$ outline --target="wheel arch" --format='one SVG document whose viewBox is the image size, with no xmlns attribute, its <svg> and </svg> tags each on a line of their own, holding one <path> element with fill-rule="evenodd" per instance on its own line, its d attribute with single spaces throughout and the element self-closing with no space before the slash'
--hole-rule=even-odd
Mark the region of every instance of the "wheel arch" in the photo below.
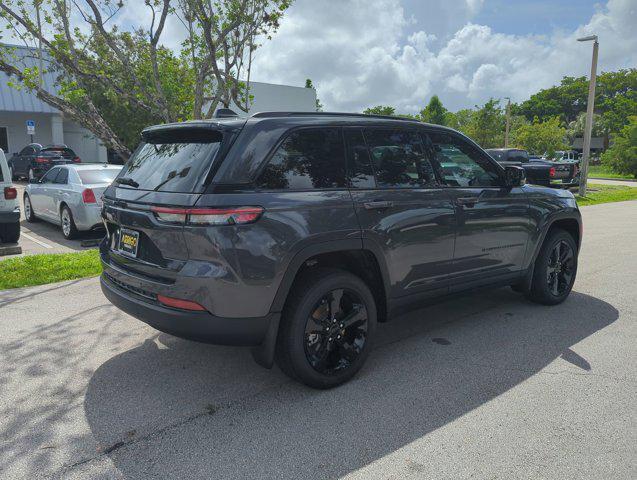
<svg viewBox="0 0 637 480">
<path fill-rule="evenodd" d="M 380 303 L 377 307 L 379 315 L 379 321 L 384 321 L 386 317 L 387 295 L 389 286 L 386 265 L 372 249 L 363 247 L 360 239 L 353 239 L 324 242 L 310 246 L 297 253 L 289 263 L 273 301 L 270 311 L 275 312 L 282 311 L 289 293 L 299 275 L 316 266 L 338 268 L 353 273 L 362 279 L 372 290 Z"/>
<path fill-rule="evenodd" d="M 574 215 L 566 212 L 555 216 L 547 221 L 539 239 L 535 246 L 534 251 L 527 268 L 527 272 L 521 284 L 523 290 L 529 290 L 532 281 L 535 268 L 535 264 L 540 251 L 549 233 L 557 229 L 562 229 L 568 232 L 573 238 L 576 244 L 578 253 L 581 247 L 582 235 L 582 222 L 580 214 Z"/>
<path fill-rule="evenodd" d="M 305 248 L 298 252 L 289 263 L 277 290 L 270 311 L 276 313 L 282 311 L 290 291 L 299 275 L 316 266 L 331 266 L 349 271 L 362 278 L 368 285 L 378 300 L 377 309 L 378 321 L 387 321 L 387 305 L 389 286 L 387 270 L 383 257 L 369 248 L 364 248 L 360 238 L 319 243 Z M 280 321 L 280 314 L 270 323 L 262 344 L 252 349 L 252 356 L 257 363 L 266 368 L 272 368 Z"/>
</svg>

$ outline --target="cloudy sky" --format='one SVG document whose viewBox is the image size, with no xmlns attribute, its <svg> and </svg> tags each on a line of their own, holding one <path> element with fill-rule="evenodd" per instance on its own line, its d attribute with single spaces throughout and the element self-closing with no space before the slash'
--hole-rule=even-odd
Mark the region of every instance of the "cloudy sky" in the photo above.
<svg viewBox="0 0 637 480">
<path fill-rule="evenodd" d="M 637 66 L 637 0 L 436 0 L 297 0 L 287 13 L 278 33 L 257 52 L 253 74 L 254 80 L 303 86 L 306 77 L 312 79 L 326 110 L 357 111 L 378 104 L 394 105 L 402 112 L 415 112 L 421 109 L 433 94 L 438 94 L 447 108 L 454 110 L 483 103 L 491 97 L 500 98 L 510 96 L 514 102 L 523 100 L 539 89 L 556 84 L 565 75 L 589 75 L 592 43 L 578 43 L 575 38 L 593 33 L 600 37 L 600 70 L 605 71 Z"/>
</svg>

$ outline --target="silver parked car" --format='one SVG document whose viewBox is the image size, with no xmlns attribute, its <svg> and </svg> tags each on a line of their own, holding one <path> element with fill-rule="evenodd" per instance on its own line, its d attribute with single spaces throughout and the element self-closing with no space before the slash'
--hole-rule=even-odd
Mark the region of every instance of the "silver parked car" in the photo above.
<svg viewBox="0 0 637 480">
<path fill-rule="evenodd" d="M 64 237 L 70 239 L 76 237 L 79 231 L 86 231 L 102 227 L 100 212 L 102 203 L 101 198 L 103 191 L 114 179 L 123 167 L 114 165 L 88 164 L 82 165 L 67 165 L 52 167 L 40 180 L 31 180 L 25 189 L 24 198 L 24 208 L 26 220 L 32 222 L 41 219 L 61 226 Z"/>
</svg>

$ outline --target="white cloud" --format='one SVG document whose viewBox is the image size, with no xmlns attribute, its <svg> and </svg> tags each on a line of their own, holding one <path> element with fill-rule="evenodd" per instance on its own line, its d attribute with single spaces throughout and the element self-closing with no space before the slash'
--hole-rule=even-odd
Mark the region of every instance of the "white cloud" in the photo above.
<svg viewBox="0 0 637 480">
<path fill-rule="evenodd" d="M 331 110 L 358 111 L 375 104 L 391 104 L 406 112 L 419 110 L 434 93 L 440 95 L 446 105 L 454 110 L 484 102 L 490 97 L 502 98 L 509 95 L 514 101 L 522 100 L 540 89 L 558 83 L 564 75 L 587 75 L 590 67 L 591 45 L 577 42 L 576 37 L 596 32 L 600 39 L 600 71 L 637 66 L 637 2 L 633 0 L 610 0 L 593 15 L 588 23 L 570 32 L 555 32 L 549 35 L 510 35 L 494 32 L 490 27 L 469 22 L 482 7 L 483 0 L 433 0 L 426 2 L 427 9 L 408 15 L 402 5 L 410 5 L 410 0 L 345 0 L 337 2 L 298 0 L 287 14 L 278 33 L 257 52 L 254 79 L 302 86 L 306 77 L 312 78 L 325 107 Z M 432 27 L 432 12 L 440 13 L 438 28 Z"/>
</svg>

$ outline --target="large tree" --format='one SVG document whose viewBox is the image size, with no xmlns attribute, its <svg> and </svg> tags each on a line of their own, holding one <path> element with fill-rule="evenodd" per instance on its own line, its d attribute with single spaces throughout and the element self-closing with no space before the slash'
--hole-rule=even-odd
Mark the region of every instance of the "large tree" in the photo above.
<svg viewBox="0 0 637 480">
<path fill-rule="evenodd" d="M 554 157 L 555 151 L 566 148 L 565 142 L 566 130 L 561 124 L 558 117 L 554 117 L 543 122 L 536 118 L 533 123 L 523 124 L 518 127 L 514 132 L 514 143 L 517 147 L 525 149 L 532 153 L 540 155 L 546 154 L 550 158 Z"/>
<path fill-rule="evenodd" d="M 524 116 L 531 122 L 537 116 L 541 121 L 557 116 L 565 125 L 575 121 L 579 116 L 586 111 L 589 81 L 586 77 L 564 77 L 559 85 L 541 90 L 519 105 L 513 105 L 513 112 Z M 596 84 L 595 112 L 602 116 L 601 124 L 604 124 L 610 134 L 618 133 L 628 122 L 628 117 L 637 111 L 637 68 L 633 68 L 610 72 L 605 72 L 598 76 Z"/>
<path fill-rule="evenodd" d="M 281 17 L 291 0 L 143 0 L 149 14 L 129 31 L 122 31 L 113 21 L 121 10 L 128 7 L 131 2 L 108 0 L 7 0 L 0 3 L 0 33 L 19 39 L 25 46 L 34 47 L 40 61 L 36 67 L 27 67 L 10 47 L 0 51 L 0 69 L 15 79 L 16 83 L 32 91 L 39 98 L 91 131 L 109 147 L 125 158 L 130 154 L 130 142 L 123 139 L 116 131 L 121 129 L 122 115 L 129 118 L 136 127 L 147 120 L 167 122 L 190 118 L 210 117 L 218 105 L 228 106 L 233 103 L 246 112 L 249 107 L 250 96 L 242 80 L 249 77 L 253 53 L 263 39 L 267 39 L 278 27 Z M 173 17 L 184 24 L 187 33 L 181 52 L 171 52 L 161 44 L 168 17 Z M 38 80 L 44 73 L 53 73 L 56 79 L 54 87 L 48 88 Z"/>
</svg>

